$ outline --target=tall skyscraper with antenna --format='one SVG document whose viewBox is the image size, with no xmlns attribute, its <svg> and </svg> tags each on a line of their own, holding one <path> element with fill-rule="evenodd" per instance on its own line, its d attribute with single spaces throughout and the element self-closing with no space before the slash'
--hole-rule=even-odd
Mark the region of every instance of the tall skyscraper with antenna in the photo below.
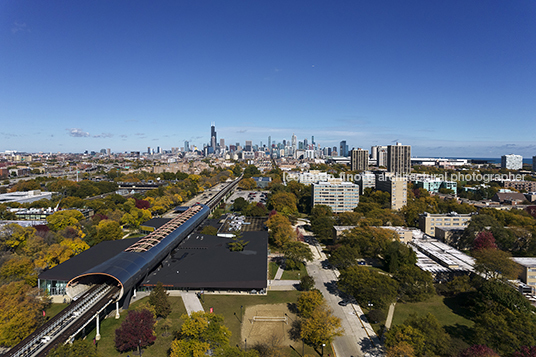
<svg viewBox="0 0 536 357">
<path fill-rule="evenodd" d="M 213 149 L 214 150 L 216 149 L 217 139 L 217 135 L 215 127 L 215 122 L 212 122 L 211 125 L 211 134 L 210 145 Z"/>
</svg>

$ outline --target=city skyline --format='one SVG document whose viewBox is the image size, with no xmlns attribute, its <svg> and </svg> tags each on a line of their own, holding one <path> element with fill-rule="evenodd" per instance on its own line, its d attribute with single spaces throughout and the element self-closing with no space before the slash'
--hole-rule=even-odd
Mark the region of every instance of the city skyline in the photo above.
<svg viewBox="0 0 536 357">
<path fill-rule="evenodd" d="M 536 72 L 533 65 L 536 61 L 536 4 L 528 1 L 509 3 L 490 1 L 435 3 L 423 1 L 372 3 L 341 2 L 334 5 L 319 1 L 195 3 L 163 1 L 157 5 L 142 2 L 114 3 L 99 1 L 88 3 L 56 2 L 52 3 L 7 1 L 0 3 L 0 76 L 3 84 L 0 93 L 0 151 L 41 152 L 82 152 L 111 148 L 112 152 L 143 151 L 148 147 L 183 147 L 185 140 L 199 148 L 212 143 L 206 129 L 215 121 L 218 135 L 228 145 L 248 140 L 257 143 L 290 141 L 294 133 L 300 140 L 312 138 L 323 147 L 336 147 L 345 140 L 350 149 L 401 143 L 411 146 L 413 156 L 496 157 L 512 153 L 531 158 L 536 152 L 533 134 L 536 124 Z"/>
</svg>

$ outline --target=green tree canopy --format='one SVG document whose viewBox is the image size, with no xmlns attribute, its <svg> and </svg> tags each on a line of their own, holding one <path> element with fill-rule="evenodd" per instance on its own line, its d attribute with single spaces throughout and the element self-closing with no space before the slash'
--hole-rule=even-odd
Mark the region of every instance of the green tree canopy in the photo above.
<svg viewBox="0 0 536 357">
<path fill-rule="evenodd" d="M 351 266 L 340 273 L 338 284 L 340 289 L 354 297 L 360 305 L 367 306 L 370 302 L 376 308 L 385 308 L 390 304 L 395 301 L 397 295 L 398 283 L 387 275 L 379 272 L 373 271 L 365 267 L 355 266 Z"/>
<path fill-rule="evenodd" d="M 161 317 L 166 318 L 171 312 L 171 305 L 168 299 L 168 295 L 169 295 L 163 286 L 162 282 L 158 282 L 151 292 L 149 296 L 149 303 L 154 307 L 157 317 Z"/>
</svg>

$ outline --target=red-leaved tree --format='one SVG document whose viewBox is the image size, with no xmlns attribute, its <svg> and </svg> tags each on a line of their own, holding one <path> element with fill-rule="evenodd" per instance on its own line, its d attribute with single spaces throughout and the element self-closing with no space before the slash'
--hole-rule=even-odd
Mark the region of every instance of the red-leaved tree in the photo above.
<svg viewBox="0 0 536 357">
<path fill-rule="evenodd" d="M 461 351 L 458 357 L 500 357 L 499 355 L 490 348 L 484 345 L 474 345 L 462 351 Z"/>
<path fill-rule="evenodd" d="M 150 207 L 150 202 L 146 200 L 139 199 L 135 199 L 135 207 L 139 209 L 149 209 Z"/>
<path fill-rule="evenodd" d="M 487 230 L 482 230 L 484 231 L 479 232 L 476 237 L 473 243 L 473 250 L 490 249 L 497 249 L 497 245 L 496 245 L 494 236 L 493 236 L 492 232 L 491 232 Z"/>
<path fill-rule="evenodd" d="M 138 347 L 143 348 L 153 343 L 156 338 L 154 331 L 155 320 L 151 311 L 145 310 L 133 311 L 129 311 L 127 316 L 119 328 L 115 330 L 115 346 L 118 351 L 122 352 L 137 349 Z"/>
<path fill-rule="evenodd" d="M 523 346 L 520 351 L 514 352 L 512 355 L 512 357 L 536 357 L 536 346 L 529 347 L 525 346 Z"/>
</svg>

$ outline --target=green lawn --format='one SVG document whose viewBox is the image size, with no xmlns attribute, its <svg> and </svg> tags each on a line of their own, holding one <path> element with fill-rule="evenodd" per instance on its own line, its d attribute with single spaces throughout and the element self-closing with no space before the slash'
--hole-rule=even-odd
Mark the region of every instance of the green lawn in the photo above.
<svg viewBox="0 0 536 357">
<path fill-rule="evenodd" d="M 269 262 L 269 279 L 272 280 L 273 280 L 275 276 L 279 266 L 277 263 L 273 262 Z"/>
<path fill-rule="evenodd" d="M 56 315 L 69 305 L 68 303 L 53 303 L 55 304 L 50 304 L 45 310 L 46 316 L 46 320 L 48 320 L 55 316 Z"/>
<path fill-rule="evenodd" d="M 156 327 L 157 339 L 154 344 L 148 347 L 143 350 L 143 356 L 150 357 L 156 357 L 167 356 L 173 338 L 174 332 L 178 330 L 182 324 L 180 316 L 186 313 L 181 297 L 170 296 L 168 298 L 172 306 L 172 312 L 168 317 L 172 322 L 172 326 L 167 333 L 158 327 L 158 322 Z M 131 351 L 123 353 L 117 351 L 114 344 L 115 330 L 120 327 L 128 311 L 122 311 L 120 319 L 116 320 L 113 316 L 101 321 L 100 331 L 101 333 L 101 339 L 98 344 L 98 352 L 102 357 L 137 355 Z M 95 337 L 96 331 L 92 329 L 87 338 L 91 341 Z M 131 304 L 131 308 L 149 299 L 145 298 Z"/>
<path fill-rule="evenodd" d="M 230 344 L 243 346 L 240 336 L 240 312 L 243 305 L 243 312 L 247 306 L 263 304 L 295 303 L 299 295 L 299 291 L 272 291 L 265 295 L 215 295 L 205 294 L 202 301 L 205 311 L 209 311 L 212 306 L 214 313 L 224 316 L 224 323 L 230 330 L 232 334 Z M 143 350 L 143 357 L 166 357 L 175 333 L 184 322 L 179 317 L 186 313 L 181 297 L 170 297 L 169 300 L 172 306 L 172 312 L 168 318 L 172 320 L 172 326 L 167 333 L 157 326 L 156 330 L 157 338 L 154 344 Z M 114 344 L 115 330 L 120 327 L 128 312 L 123 310 L 120 319 L 116 320 L 113 315 L 101 321 L 100 329 L 101 339 L 98 343 L 98 352 L 103 357 L 114 357 L 138 356 L 137 351 L 131 351 L 123 353 L 116 351 Z M 290 346 L 285 348 L 286 355 L 290 357 L 301 357 L 302 345 L 296 341 L 293 350 Z M 320 356 L 321 350 L 316 351 L 311 347 L 305 345 L 305 353 L 314 356 Z M 91 342 L 95 336 L 96 330 L 89 330 L 86 338 Z M 330 345 L 324 349 L 324 357 L 329 353 L 334 356 Z M 144 298 L 131 304 L 132 308 L 148 299 Z M 59 305 L 54 308 L 59 310 Z"/>
<path fill-rule="evenodd" d="M 224 316 L 224 323 L 229 329 L 232 335 L 230 340 L 230 344 L 243 346 L 243 342 L 240 337 L 241 321 L 241 311 L 243 312 L 247 306 L 263 304 L 295 303 L 300 293 L 297 291 L 269 291 L 267 295 L 213 295 L 207 294 L 203 296 L 204 302 L 202 301 L 204 308 L 207 313 L 212 306 L 215 313 Z M 302 346 L 298 341 L 295 345 L 296 351 L 289 347 L 285 349 L 289 357 L 301 357 Z M 319 356 L 321 351 L 316 352 L 311 346 L 305 346 L 305 353 L 310 355 Z M 330 346 L 326 346 L 324 353 L 324 357 L 329 353 L 334 356 Z M 241 310 L 241 305 L 244 308 Z"/>
<path fill-rule="evenodd" d="M 455 304 L 455 300 L 437 295 L 424 302 L 414 303 L 397 303 L 395 309 L 392 326 L 400 324 L 411 314 L 424 315 L 431 312 L 439 321 L 442 326 L 451 326 L 456 324 L 468 327 L 473 327 L 473 322 L 462 315 L 467 315 L 463 307 Z"/>
<path fill-rule="evenodd" d="M 300 280 L 301 277 L 309 275 L 307 273 L 306 266 L 302 264 L 300 267 L 300 270 L 285 270 L 282 275 L 281 280 Z"/>
</svg>

